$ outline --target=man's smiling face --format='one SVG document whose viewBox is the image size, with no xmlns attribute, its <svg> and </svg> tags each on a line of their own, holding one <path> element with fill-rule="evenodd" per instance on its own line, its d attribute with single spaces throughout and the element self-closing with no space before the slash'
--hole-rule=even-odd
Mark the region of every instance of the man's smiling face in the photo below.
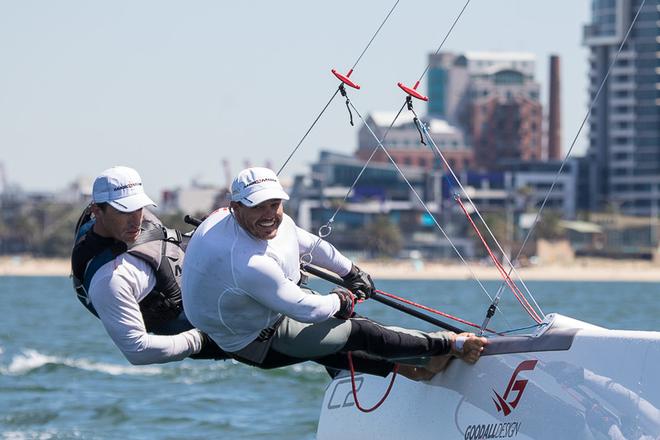
<svg viewBox="0 0 660 440">
<path fill-rule="evenodd" d="M 231 207 L 238 222 L 245 230 L 257 239 L 268 240 L 275 238 L 278 229 L 283 219 L 283 205 L 281 199 L 269 199 L 251 208 L 237 202 L 232 202 Z"/>
</svg>

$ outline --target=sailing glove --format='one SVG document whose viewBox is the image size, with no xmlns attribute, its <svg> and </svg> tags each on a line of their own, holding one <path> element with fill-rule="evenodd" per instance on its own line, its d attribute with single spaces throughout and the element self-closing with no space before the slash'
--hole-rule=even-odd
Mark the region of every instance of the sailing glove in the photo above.
<svg viewBox="0 0 660 440">
<path fill-rule="evenodd" d="M 208 334 L 200 331 L 199 332 L 202 338 L 202 345 L 201 350 L 197 353 L 188 356 L 193 359 L 211 359 L 215 360 L 228 359 L 229 357 L 226 352 L 219 347 Z"/>
<path fill-rule="evenodd" d="M 374 284 L 370 275 L 353 264 L 349 273 L 342 278 L 345 283 L 345 286 L 354 293 L 359 301 L 365 300 L 371 297 L 375 290 Z"/>
<path fill-rule="evenodd" d="M 340 305 L 339 310 L 333 315 L 337 318 L 346 320 L 353 316 L 354 312 L 355 297 L 351 291 L 342 287 L 336 287 L 329 293 L 335 294 L 339 297 Z"/>
</svg>

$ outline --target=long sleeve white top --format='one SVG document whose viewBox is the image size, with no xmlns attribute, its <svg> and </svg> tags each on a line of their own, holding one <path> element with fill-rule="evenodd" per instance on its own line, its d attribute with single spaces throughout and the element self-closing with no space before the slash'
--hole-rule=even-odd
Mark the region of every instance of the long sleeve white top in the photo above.
<svg viewBox="0 0 660 440">
<path fill-rule="evenodd" d="M 257 337 L 261 330 L 272 325 L 283 315 L 302 322 L 322 322 L 339 310 L 339 298 L 335 295 L 315 295 L 302 290 L 297 284 L 300 278 L 299 262 L 300 256 L 311 252 L 312 263 L 342 276 L 349 273 L 352 262 L 330 244 L 297 227 L 291 218 L 285 215 L 274 239 L 267 240 L 254 238 L 238 224 L 227 208 L 216 211 L 204 221 L 196 231 L 188 246 L 184 263 L 182 292 L 186 314 L 194 326 L 209 334 L 222 349 L 232 352 L 242 349 Z"/>
<path fill-rule="evenodd" d="M 145 261 L 132 255 L 124 253 L 102 266 L 91 279 L 88 295 L 108 334 L 130 363 L 137 365 L 160 363 L 180 360 L 200 350 L 202 345 L 202 336 L 195 328 L 175 335 L 155 335 L 147 332 L 138 303 L 152 291 L 156 283 L 156 277 L 153 268 Z"/>
</svg>

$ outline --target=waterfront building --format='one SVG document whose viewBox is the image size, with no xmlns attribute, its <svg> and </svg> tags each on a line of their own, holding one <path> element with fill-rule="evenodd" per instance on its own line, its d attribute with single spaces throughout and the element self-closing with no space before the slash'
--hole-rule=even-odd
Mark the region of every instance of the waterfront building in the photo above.
<svg viewBox="0 0 660 440">
<path fill-rule="evenodd" d="M 485 170 L 496 169 L 500 160 L 540 160 L 548 157 L 543 155 L 543 110 L 540 100 L 540 84 L 534 79 L 535 59 L 533 54 L 500 52 L 469 52 L 457 54 L 447 52 L 429 55 L 428 92 L 429 97 L 428 112 L 430 117 L 442 118 L 464 131 L 467 143 L 473 147 L 476 165 Z"/>
<path fill-rule="evenodd" d="M 315 233 L 327 232 L 327 228 L 321 228 L 338 212 L 331 225 L 332 233 L 327 239 L 343 250 L 356 257 L 374 256 L 365 254 L 365 228 L 379 219 L 385 219 L 402 233 L 401 257 L 414 252 L 426 258 L 456 258 L 455 254 L 449 242 L 438 230 L 431 216 L 427 213 L 403 178 L 391 163 L 371 163 L 364 171 L 357 184 L 353 186 L 356 178 L 363 168 L 365 161 L 353 156 L 326 151 L 322 151 L 310 174 L 296 176 L 289 193 L 291 197 L 285 208 L 300 227 Z M 443 216 L 441 172 L 430 171 L 418 166 L 404 166 L 403 170 L 409 182 L 435 216 Z M 469 258 L 473 256 L 473 242 L 464 234 L 465 224 L 460 224 L 460 229 L 455 229 L 456 223 L 442 221 L 443 226 L 463 255 Z"/>
<path fill-rule="evenodd" d="M 384 112 L 373 112 L 366 117 L 365 124 L 360 129 L 358 135 L 358 148 L 355 155 L 362 160 L 367 160 L 378 146 L 371 131 L 381 140 L 387 131 L 384 144 L 388 152 L 399 166 L 416 167 L 429 171 L 447 168 L 435 153 L 432 145 L 425 139 L 427 145 L 421 144 L 421 134 L 413 120 L 413 115 L 409 112 L 403 112 L 392 126 L 396 113 Z M 421 122 L 425 124 L 430 135 L 438 149 L 442 152 L 449 165 L 457 172 L 473 167 L 474 157 L 472 149 L 466 145 L 463 132 L 457 127 L 450 124 L 444 119 L 433 117 L 421 117 Z M 371 161 L 383 163 L 389 162 L 389 158 L 379 147 Z"/>
<path fill-rule="evenodd" d="M 598 90 L 625 37 L 634 16 L 639 12 L 637 20 L 620 52 L 603 89 L 594 104 L 589 117 L 589 143 L 588 154 L 591 164 L 590 175 L 590 210 L 602 210 L 608 207 L 633 215 L 657 215 L 660 198 L 660 8 L 657 1 L 647 2 L 641 11 L 642 0 L 591 0 L 592 20 L 584 28 L 584 44 L 590 49 L 589 64 L 589 84 L 590 100 L 595 99 Z"/>
<path fill-rule="evenodd" d="M 348 155 L 322 151 L 309 174 L 296 176 L 290 191 L 291 200 L 286 205 L 287 211 L 302 228 L 317 233 L 338 212 L 332 224 L 333 233 L 331 241 L 343 249 L 359 253 L 364 239 L 361 231 L 376 219 L 385 217 L 400 230 L 404 238 L 403 253 L 418 250 L 427 258 L 457 258 L 451 246 L 401 175 L 390 163 L 371 163 L 354 186 L 355 180 L 364 165 L 364 160 Z M 577 160 L 570 160 L 564 167 L 561 174 L 556 178 L 561 162 L 519 161 L 507 163 L 508 171 L 472 171 L 465 169 L 456 175 L 471 199 L 482 213 L 509 213 L 509 221 L 518 223 L 524 213 L 537 212 L 553 181 L 557 179 L 554 190 L 546 203 L 546 211 L 559 211 L 567 218 L 575 218 L 576 208 Z M 411 166 L 402 169 L 408 181 L 464 256 L 474 256 L 474 243 L 470 238 L 470 225 L 454 197 L 461 192 L 458 184 L 449 173 L 439 170 L 427 170 L 423 167 Z M 465 204 L 470 205 L 463 196 Z"/>
</svg>

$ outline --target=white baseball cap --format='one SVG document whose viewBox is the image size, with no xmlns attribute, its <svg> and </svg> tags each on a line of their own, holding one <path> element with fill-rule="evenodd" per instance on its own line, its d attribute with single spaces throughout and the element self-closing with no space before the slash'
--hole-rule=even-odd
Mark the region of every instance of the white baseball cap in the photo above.
<svg viewBox="0 0 660 440">
<path fill-rule="evenodd" d="M 282 187 L 276 174 L 271 169 L 260 167 L 254 167 L 242 170 L 233 181 L 231 187 L 231 201 L 239 202 L 248 207 L 253 207 L 267 200 L 278 199 L 289 200 L 289 197 Z"/>
<path fill-rule="evenodd" d="M 157 206 L 144 192 L 142 181 L 137 171 L 131 168 L 122 166 L 116 166 L 103 171 L 95 180 L 93 186 L 92 199 L 93 203 L 107 203 L 122 212 L 132 212 L 147 206 Z"/>
</svg>

